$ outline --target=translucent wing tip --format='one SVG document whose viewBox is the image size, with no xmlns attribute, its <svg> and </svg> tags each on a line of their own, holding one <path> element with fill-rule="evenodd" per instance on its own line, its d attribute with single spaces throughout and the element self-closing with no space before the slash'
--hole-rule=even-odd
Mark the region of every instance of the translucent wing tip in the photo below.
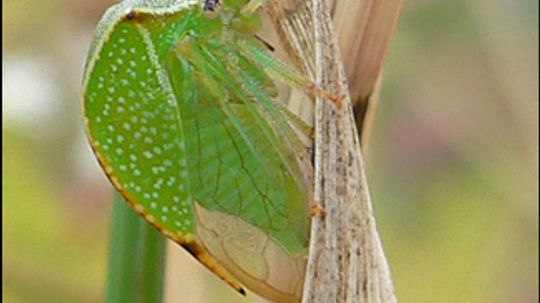
<svg viewBox="0 0 540 303">
<path fill-rule="evenodd" d="M 214 258 L 213 258 L 199 241 L 195 240 L 186 240 L 188 241 L 183 241 L 179 244 L 197 259 L 201 263 L 225 282 L 241 294 L 245 296 L 246 292 L 245 290 L 234 276 L 228 271 Z"/>
</svg>

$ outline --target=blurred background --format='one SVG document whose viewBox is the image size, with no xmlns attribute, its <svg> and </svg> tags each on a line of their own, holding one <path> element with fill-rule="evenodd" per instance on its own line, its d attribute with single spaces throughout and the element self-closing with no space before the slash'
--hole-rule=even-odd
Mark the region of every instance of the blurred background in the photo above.
<svg viewBox="0 0 540 303">
<path fill-rule="evenodd" d="M 377 220 L 400 302 L 507 302 L 538 303 L 538 97 L 538 1 L 406 0 L 385 65 L 381 99 L 376 115 L 367 161 L 369 179 Z M 6 302 L 101 302 L 104 296 L 109 220 L 111 208 L 111 189 L 93 157 L 83 134 L 79 95 L 84 62 L 93 32 L 101 14 L 114 1 L 96 0 L 3 0 L 2 139 L 2 237 L 2 299 Z M 168 256 L 166 302 L 253 302 L 251 297 L 241 300 L 237 294 L 211 275 L 182 250 L 170 245 Z"/>
</svg>

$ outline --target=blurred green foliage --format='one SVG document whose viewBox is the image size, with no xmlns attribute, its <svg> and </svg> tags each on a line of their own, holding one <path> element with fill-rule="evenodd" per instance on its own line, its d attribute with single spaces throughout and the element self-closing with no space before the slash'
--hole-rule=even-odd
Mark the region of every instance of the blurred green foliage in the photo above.
<svg viewBox="0 0 540 303">
<path fill-rule="evenodd" d="M 3 222 L 2 226 L 3 244 L 3 295 L 7 302 L 95 302 L 99 300 L 103 284 L 103 273 L 105 269 L 105 234 L 106 218 L 92 218 L 93 222 L 85 221 L 82 214 L 73 214 L 66 200 L 42 166 L 43 159 L 31 148 L 32 142 L 3 131 L 3 175 L 2 198 Z"/>
<path fill-rule="evenodd" d="M 367 159 L 368 173 L 378 224 L 394 278 L 400 302 L 538 302 L 538 1 L 440 1 L 406 0 L 385 67 L 382 94 Z M 8 0 L 3 2 L 3 51 L 4 75 L 2 148 L 3 272 L 3 299 L 7 302 L 101 302 L 104 292 L 108 223 L 111 204 L 110 188 L 90 154 L 82 130 L 78 96 L 84 60 L 92 33 L 101 13 L 113 1 Z M 172 251 L 183 260 L 171 262 L 169 277 L 187 302 L 238 302 L 237 295 L 178 250 Z M 167 302 L 174 302 L 166 292 Z"/>
</svg>

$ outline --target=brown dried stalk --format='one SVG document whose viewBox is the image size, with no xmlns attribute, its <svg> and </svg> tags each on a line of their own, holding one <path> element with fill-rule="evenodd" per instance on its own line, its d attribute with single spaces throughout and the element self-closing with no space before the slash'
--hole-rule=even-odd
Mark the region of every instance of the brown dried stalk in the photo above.
<svg viewBox="0 0 540 303">
<path fill-rule="evenodd" d="M 386 52 L 395 29 L 400 9 L 402 4 L 402 0 L 326 0 L 331 12 L 332 17 L 339 40 L 341 52 L 349 85 L 354 111 L 357 126 L 359 130 L 363 150 L 366 151 L 379 93 L 382 65 Z"/>
<path fill-rule="evenodd" d="M 394 292 L 389 270 L 375 225 L 358 136 L 354 121 L 351 100 L 337 40 L 329 14 L 322 0 L 289 1 L 275 0 L 269 2 L 266 8 L 271 20 L 274 24 L 281 40 L 294 63 L 321 86 L 344 98 L 341 107 L 318 97 L 316 101 L 315 170 L 315 197 L 325 211 L 314 217 L 312 223 L 310 251 L 303 296 L 303 303 L 324 302 L 351 302 L 388 303 L 397 301 Z"/>
</svg>

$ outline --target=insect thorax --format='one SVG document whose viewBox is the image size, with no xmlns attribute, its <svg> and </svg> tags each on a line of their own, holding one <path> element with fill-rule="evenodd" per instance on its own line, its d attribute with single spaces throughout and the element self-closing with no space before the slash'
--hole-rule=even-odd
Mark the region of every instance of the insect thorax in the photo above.
<svg viewBox="0 0 540 303">
<path fill-rule="evenodd" d="M 261 28 L 261 24 L 259 14 L 257 11 L 251 12 L 252 11 L 247 12 L 244 9 L 249 1 L 243 0 L 202 0 L 202 10 L 207 17 L 211 19 L 216 18 L 220 18 L 224 25 L 225 26 L 237 30 L 246 34 L 256 34 Z"/>
</svg>

